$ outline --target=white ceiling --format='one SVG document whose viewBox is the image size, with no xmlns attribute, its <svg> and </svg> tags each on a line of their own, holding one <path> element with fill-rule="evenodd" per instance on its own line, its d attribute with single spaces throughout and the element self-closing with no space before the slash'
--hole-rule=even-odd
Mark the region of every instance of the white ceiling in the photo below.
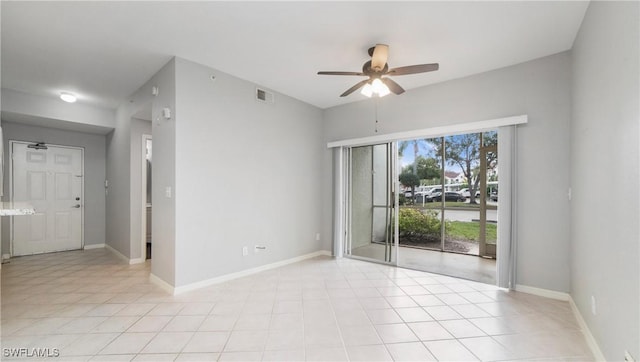
<svg viewBox="0 0 640 362">
<path fill-rule="evenodd" d="M 368 57 L 365 50 L 376 43 L 390 44 L 389 63 L 391 67 L 438 62 L 441 70 L 431 73 L 394 77 L 406 90 L 503 67 L 570 49 L 587 8 L 588 2 L 307 2 L 14 2 L 1 1 L 2 86 L 38 95 L 56 96 L 63 90 L 79 94 L 79 102 L 112 108 L 121 103 L 175 55 L 206 65 L 323 108 L 363 99 L 358 92 L 341 99 L 340 94 L 363 77 L 316 76 L 318 70 L 359 71 Z"/>
</svg>

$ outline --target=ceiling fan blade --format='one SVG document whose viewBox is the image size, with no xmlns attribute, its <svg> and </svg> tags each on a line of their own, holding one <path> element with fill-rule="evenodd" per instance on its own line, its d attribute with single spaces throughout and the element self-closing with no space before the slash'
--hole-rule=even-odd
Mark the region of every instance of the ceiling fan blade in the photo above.
<svg viewBox="0 0 640 362">
<path fill-rule="evenodd" d="M 393 76 L 400 75 L 405 75 L 435 71 L 439 69 L 439 63 L 433 63 L 431 64 L 426 64 L 407 66 L 390 69 L 386 74 Z"/>
<path fill-rule="evenodd" d="M 383 70 L 387 62 L 388 56 L 388 45 L 382 44 L 376 44 L 375 48 L 374 48 L 372 56 L 371 65 L 372 69 L 378 72 Z"/>
<path fill-rule="evenodd" d="M 356 84 L 352 87 L 350 88 L 342 94 L 341 93 L 340 97 L 344 97 L 347 96 L 365 85 L 368 81 L 369 83 L 369 79 L 368 79 L 361 81 Z"/>
<path fill-rule="evenodd" d="M 389 78 L 381 78 L 382 82 L 388 87 L 390 91 L 397 95 L 404 93 L 405 91 L 400 85 L 391 79 Z"/>
<path fill-rule="evenodd" d="M 333 71 L 320 71 L 316 74 L 321 75 L 339 75 L 358 76 L 364 76 L 365 74 L 361 72 L 353 72 Z"/>
</svg>

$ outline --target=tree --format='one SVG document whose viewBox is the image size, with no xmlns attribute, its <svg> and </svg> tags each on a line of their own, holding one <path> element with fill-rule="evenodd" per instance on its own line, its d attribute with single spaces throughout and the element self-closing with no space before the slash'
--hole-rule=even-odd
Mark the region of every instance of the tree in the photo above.
<svg viewBox="0 0 640 362">
<path fill-rule="evenodd" d="M 399 179 L 400 183 L 406 187 L 411 187 L 412 195 L 415 195 L 415 187 L 420 185 L 420 180 L 417 175 L 409 172 L 403 172 L 403 173 L 399 175 Z"/>
<path fill-rule="evenodd" d="M 486 170 L 480 170 L 480 155 L 481 139 L 484 146 L 488 146 L 497 145 L 497 131 L 489 131 L 482 134 L 478 133 L 474 133 L 445 137 L 445 156 L 447 164 L 451 166 L 458 165 L 462 171 L 468 183 L 470 199 L 470 203 L 476 203 L 474 195 L 479 186 L 480 176 L 480 172 L 486 172 Z M 486 152 L 487 164 L 487 170 L 497 168 L 497 154 L 494 152 Z M 428 140 L 436 149 L 438 160 L 441 161 L 442 157 L 442 138 L 438 138 Z"/>
<path fill-rule="evenodd" d="M 445 155 L 446 163 L 452 166 L 456 165 L 460 167 L 469 185 L 470 203 L 475 203 L 475 193 L 477 186 L 478 177 L 474 177 L 473 171 L 479 166 L 480 140 L 480 133 L 470 133 L 461 135 L 449 136 L 445 138 Z M 430 141 L 435 147 L 440 160 L 442 156 L 442 138 L 437 138 Z"/>
<path fill-rule="evenodd" d="M 398 144 L 398 152 L 401 159 L 403 154 L 407 147 L 412 146 L 414 155 L 413 172 L 416 176 L 418 173 L 418 166 L 416 160 L 418 159 L 418 155 L 421 145 L 426 141 L 423 139 L 415 139 L 411 140 L 401 141 Z"/>
<path fill-rule="evenodd" d="M 437 160 L 431 157 L 427 158 L 420 156 L 418 156 L 416 160 L 415 164 L 417 164 L 417 174 L 420 179 L 428 179 L 426 180 L 440 178 L 441 175 L 440 166 Z"/>
<path fill-rule="evenodd" d="M 426 158 L 422 156 L 418 156 L 417 160 L 418 161 L 406 166 L 402 169 L 401 173 L 414 173 L 414 167 L 417 163 L 417 175 L 420 180 L 428 180 L 439 179 L 440 175 L 440 167 L 437 160 L 433 158 Z"/>
</svg>

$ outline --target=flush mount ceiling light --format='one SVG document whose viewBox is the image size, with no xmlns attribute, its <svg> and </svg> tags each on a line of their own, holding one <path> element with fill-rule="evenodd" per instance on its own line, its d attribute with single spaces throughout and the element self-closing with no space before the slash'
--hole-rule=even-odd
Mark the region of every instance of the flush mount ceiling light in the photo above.
<svg viewBox="0 0 640 362">
<path fill-rule="evenodd" d="M 64 101 L 69 103 L 73 103 L 76 102 L 77 98 L 76 96 L 70 93 L 66 92 L 62 92 L 60 95 L 60 98 Z"/>
</svg>

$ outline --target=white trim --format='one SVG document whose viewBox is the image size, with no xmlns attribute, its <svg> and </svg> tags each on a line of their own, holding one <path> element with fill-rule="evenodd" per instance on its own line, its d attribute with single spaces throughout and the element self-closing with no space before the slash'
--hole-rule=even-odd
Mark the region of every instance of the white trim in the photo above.
<svg viewBox="0 0 640 362">
<path fill-rule="evenodd" d="M 251 275 L 264 271 L 276 268 L 301 261 L 319 256 L 331 256 L 331 252 L 326 250 L 318 251 L 292 258 L 269 264 L 229 274 L 193 283 L 178 287 L 172 287 L 172 294 L 178 294 L 198 289 L 212 285 Z"/>
<path fill-rule="evenodd" d="M 570 297 L 568 293 L 556 291 L 534 287 L 518 284 L 516 284 L 515 290 L 519 292 L 540 296 L 548 298 L 553 299 L 564 301 L 569 301 Z"/>
<path fill-rule="evenodd" d="M 345 228 L 345 216 L 344 212 L 345 208 L 345 180 L 345 149 L 340 147 L 333 150 L 334 184 L 334 217 L 333 240 L 333 254 L 340 259 L 343 255 Z"/>
<path fill-rule="evenodd" d="M 151 283 L 152 283 L 159 287 L 170 294 L 175 294 L 175 288 L 168 283 L 163 280 L 152 273 L 150 273 L 149 279 Z"/>
<path fill-rule="evenodd" d="M 105 248 L 105 244 L 103 243 L 101 244 L 95 244 L 85 245 L 83 249 L 86 250 L 97 249 L 101 248 Z"/>
<path fill-rule="evenodd" d="M 3 254 L 2 256 L 2 260 L 7 260 L 11 258 L 11 255 L 9 254 Z"/>
<path fill-rule="evenodd" d="M 118 251 L 114 248 L 107 244 L 100 244 L 98 245 L 103 245 L 104 247 L 105 248 L 112 252 L 120 259 L 131 265 L 134 264 L 140 264 L 145 262 L 146 260 L 143 258 L 138 258 L 130 259 Z"/>
<path fill-rule="evenodd" d="M 571 296 L 569 296 L 569 303 L 575 317 L 583 333 L 587 343 L 590 349 L 594 356 L 596 361 L 606 361 L 606 358 L 605 358 L 589 328 L 581 314 L 576 304 Z"/>
<path fill-rule="evenodd" d="M 116 256 L 120 259 L 128 263 L 129 263 L 129 258 L 128 258 L 124 255 L 118 251 L 114 248 L 107 244 L 105 244 L 105 248 L 110 251 Z"/>
<path fill-rule="evenodd" d="M 551 290 L 533 287 L 517 284 L 516 287 L 516 291 L 529 294 L 535 295 L 568 302 L 573 313 L 589 347 L 594 356 L 596 361 L 606 361 L 606 360 L 596 341 L 578 308 L 570 294 Z"/>
<path fill-rule="evenodd" d="M 382 143 L 403 140 L 421 138 L 431 138 L 449 135 L 466 133 L 492 129 L 500 127 L 528 123 L 528 115 L 519 115 L 510 117 L 481 121 L 449 125 L 418 130 L 392 133 L 359 138 L 334 141 L 328 143 L 327 148 L 347 146 L 358 146 Z"/>
</svg>

